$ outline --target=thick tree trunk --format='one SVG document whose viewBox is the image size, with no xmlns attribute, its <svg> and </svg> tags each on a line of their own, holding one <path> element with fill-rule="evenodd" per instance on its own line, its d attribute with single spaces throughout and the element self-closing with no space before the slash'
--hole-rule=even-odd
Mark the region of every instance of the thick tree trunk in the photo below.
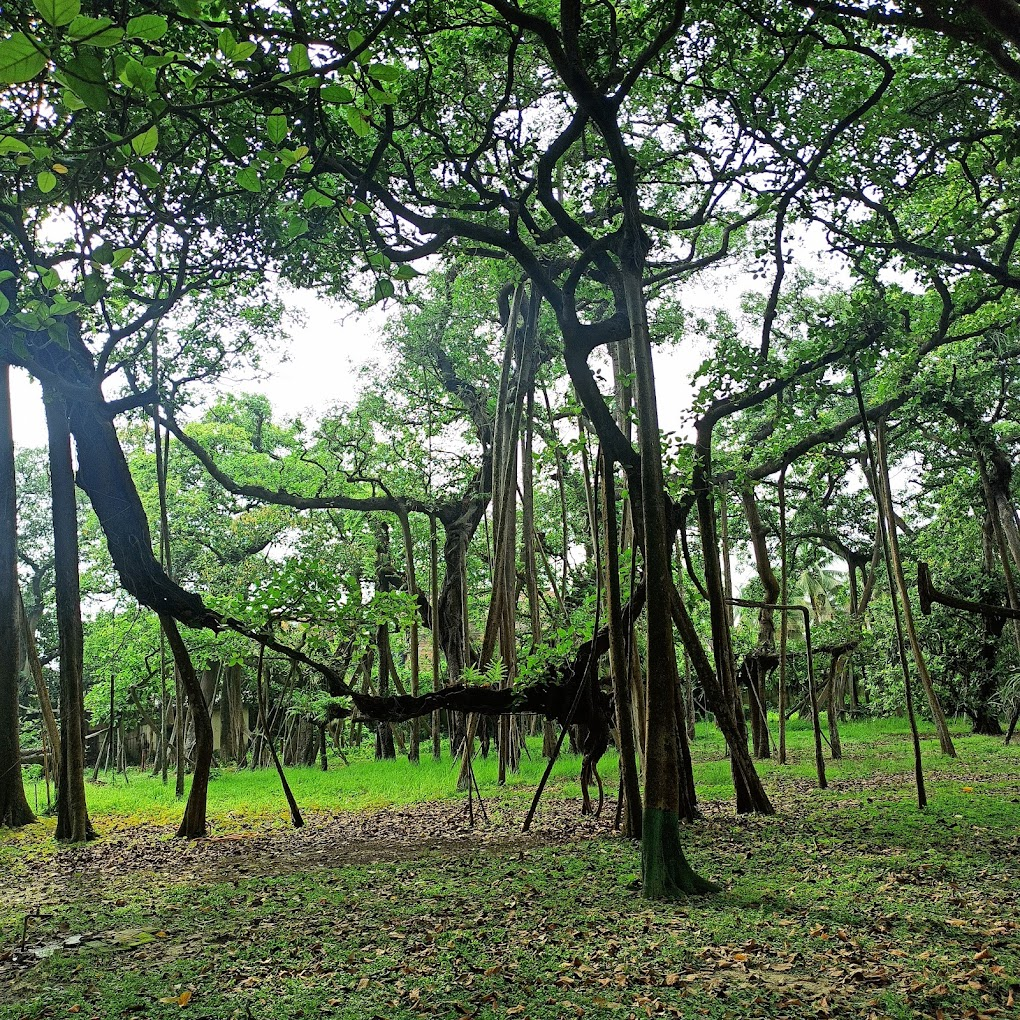
<svg viewBox="0 0 1020 1020">
<path fill-rule="evenodd" d="M 786 720 L 787 690 L 787 663 L 788 611 L 783 609 L 780 616 L 779 679 L 779 698 L 778 715 L 779 737 L 778 758 L 781 765 L 787 764 Z M 779 520 L 780 534 L 780 603 L 784 606 L 789 605 L 788 586 L 788 544 L 786 510 L 786 491 L 785 487 L 786 465 L 780 471 L 778 486 Z"/>
<path fill-rule="evenodd" d="M 714 713 L 718 725 L 730 750 L 730 762 L 737 798 L 738 813 L 750 813 L 773 814 L 775 810 L 762 785 L 747 748 L 746 732 L 741 733 L 732 700 L 726 697 L 690 616 L 678 593 L 674 592 L 672 603 L 673 619 L 691 661 L 695 674 L 705 693 L 709 709 Z"/>
<path fill-rule="evenodd" d="M 223 667 L 219 662 L 211 664 L 197 673 L 202 688 L 203 698 L 211 719 L 215 708 L 215 702 Z M 188 761 L 193 759 L 196 739 L 195 721 L 189 712 L 187 719 L 185 742 L 185 756 Z"/>
<path fill-rule="evenodd" d="M 619 572 L 619 552 L 616 510 L 614 467 L 607 450 L 603 448 L 601 464 L 604 547 L 603 555 L 611 666 L 619 748 L 621 786 L 624 799 L 623 826 L 624 835 L 634 839 L 640 839 L 642 813 L 640 783 L 635 753 L 629 678 L 629 659 L 623 625 Z"/>
<path fill-rule="evenodd" d="M 178 629 L 176 621 L 168 615 L 161 615 L 160 620 L 168 642 L 182 686 L 186 693 L 195 728 L 195 760 L 191 788 L 183 817 L 176 834 L 180 838 L 201 838 L 207 834 L 206 818 L 208 786 L 212 762 L 214 741 L 212 725 L 200 682 L 192 663 L 190 655 Z"/>
<path fill-rule="evenodd" d="M 624 283 L 631 330 L 631 352 L 635 369 L 641 463 L 641 495 L 643 520 L 645 575 L 648 593 L 646 608 L 647 634 L 647 697 L 644 812 L 642 822 L 642 859 L 643 895 L 650 900 L 713 891 L 713 884 L 699 877 L 688 864 L 679 838 L 681 750 L 678 744 L 677 695 L 677 674 L 671 610 L 672 580 L 669 551 L 671 540 L 666 523 L 661 444 L 647 316 L 640 271 L 635 267 L 624 267 Z M 636 236 L 631 243 L 641 244 Z"/>
<path fill-rule="evenodd" d="M 229 761 L 240 767 L 245 767 L 247 763 L 247 722 L 243 701 L 242 668 L 241 664 L 233 664 L 225 667 L 222 692 L 220 701 L 221 723 L 221 741 L 220 748 L 221 760 Z"/>
<path fill-rule="evenodd" d="M 523 482 L 522 489 L 522 557 L 525 574 L 529 611 L 531 645 L 534 650 L 542 640 L 541 603 L 538 586 L 534 504 L 534 453 L 533 449 L 534 387 L 533 383 L 528 391 L 525 410 L 521 457 Z"/>
<path fill-rule="evenodd" d="M 517 666 L 516 630 L 517 595 L 516 548 L 517 524 L 518 451 L 525 397 L 533 385 L 535 365 L 533 354 L 539 299 L 533 288 L 532 299 L 526 302 L 526 286 L 522 283 L 516 287 L 504 339 L 504 352 L 493 433 L 492 472 L 493 547 L 492 594 L 483 641 L 479 668 L 486 669 L 498 643 L 503 667 L 502 686 L 512 687 L 516 678 Z M 498 781 L 503 785 L 508 771 L 516 771 L 519 765 L 519 743 L 509 718 L 500 718 L 498 731 L 499 741 Z"/>
<path fill-rule="evenodd" d="M 415 596 L 418 591 L 414 557 L 414 546 L 409 517 L 405 511 L 397 514 L 400 522 L 405 561 L 405 580 L 408 592 Z M 409 629 L 408 646 L 411 670 L 410 682 L 412 696 L 419 696 L 420 674 L 419 637 L 417 615 L 412 618 Z M 412 720 L 408 756 L 411 762 L 418 763 L 420 759 L 420 720 Z"/>
<path fill-rule="evenodd" d="M 430 572 L 430 601 L 432 609 L 430 621 L 432 648 L 432 686 L 434 692 L 438 692 L 442 686 L 441 675 L 441 652 L 439 628 L 437 617 L 439 600 L 438 569 L 438 540 L 436 515 L 431 515 L 429 523 Z M 441 712 L 434 711 L 431 718 L 432 754 L 435 761 L 440 761 L 442 750 L 441 725 Z"/>
<path fill-rule="evenodd" d="M 10 395 L 9 366 L 0 361 L 0 826 L 19 827 L 34 821 L 34 815 L 28 803 L 23 786 L 20 750 L 18 686 L 19 682 L 21 619 L 19 611 L 20 594 L 17 571 L 16 481 Z"/>
<path fill-rule="evenodd" d="M 842 751 L 838 725 L 838 717 L 839 705 L 838 690 L 842 677 L 844 665 L 844 656 L 834 652 L 829 668 L 828 687 L 826 702 L 826 708 L 831 756 L 833 760 L 842 760 Z"/>
<path fill-rule="evenodd" d="M 769 557 L 766 532 L 759 511 L 752 485 L 748 484 L 741 491 L 742 503 L 749 530 L 757 570 L 764 589 L 763 601 L 770 605 L 759 609 L 758 641 L 754 656 L 762 660 L 775 655 L 775 623 L 773 606 L 780 600 L 781 586 L 773 570 Z M 752 720 L 754 752 L 756 758 L 765 759 L 771 757 L 771 737 L 768 726 L 765 678 L 771 671 L 766 672 L 761 668 L 748 671 L 749 684 L 749 707 Z"/>
<path fill-rule="evenodd" d="M 389 629 L 386 623 L 379 625 L 377 632 L 378 692 L 380 697 L 387 697 L 389 693 L 390 667 L 390 650 Z M 384 721 L 378 721 L 376 727 L 375 760 L 392 759 L 396 757 L 391 723 Z"/>
<path fill-rule="evenodd" d="M 703 420 L 698 423 L 693 482 L 703 553 L 705 580 L 709 603 L 715 670 L 706 691 L 730 750 L 738 813 L 760 812 L 772 813 L 773 809 L 751 765 L 747 749 L 747 731 L 735 674 L 729 623 L 729 608 L 726 604 L 716 536 L 716 519 L 711 489 L 712 441 L 713 421 Z M 697 669 L 698 660 L 692 644 L 687 646 Z M 707 677 L 702 677 L 703 687 Z"/>
<path fill-rule="evenodd" d="M 95 835 L 87 813 L 84 772 L 83 697 L 83 637 L 81 616 L 77 509 L 68 424 L 64 401 L 56 392 L 44 390 L 49 451 L 54 539 L 54 560 L 57 616 L 60 658 L 61 771 L 57 797 L 57 838 L 82 843 Z"/>
</svg>

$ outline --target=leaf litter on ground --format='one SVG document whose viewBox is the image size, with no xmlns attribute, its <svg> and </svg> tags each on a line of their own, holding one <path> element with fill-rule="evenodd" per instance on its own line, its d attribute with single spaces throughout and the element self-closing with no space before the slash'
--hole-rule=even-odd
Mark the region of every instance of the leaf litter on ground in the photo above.
<svg viewBox="0 0 1020 1020">
<path fill-rule="evenodd" d="M 0 1004 L 0 1017 L 36 1017 L 42 1009 L 106 1016 L 114 998 L 121 1012 L 155 1018 L 180 1013 L 227 1018 L 308 1016 L 589 1017 L 1005 1017 L 1015 1010 L 1020 985 L 1020 774 L 1000 773 L 985 802 L 964 791 L 959 775 L 933 783 L 933 808 L 917 813 L 904 775 L 837 781 L 825 795 L 795 777 L 770 783 L 779 814 L 735 818 L 728 802 L 703 803 L 703 818 L 684 830 L 690 857 L 700 871 L 725 886 L 718 896 L 670 904 L 648 904 L 637 893 L 638 849 L 613 833 L 614 804 L 598 820 L 582 817 L 575 799 L 548 799 L 531 834 L 519 832 L 526 805 L 514 798 L 489 803 L 489 820 L 470 827 L 461 803 L 447 801 L 361 814 L 318 814 L 301 831 L 257 826 L 188 843 L 163 838 L 157 829 L 128 832 L 40 857 L 17 876 L 18 911 L 29 920 L 25 947 L 0 948 Z M 114 996 L 103 955 L 115 946 L 121 980 Z M 150 941 L 120 946 L 117 935 L 144 931 Z"/>
</svg>

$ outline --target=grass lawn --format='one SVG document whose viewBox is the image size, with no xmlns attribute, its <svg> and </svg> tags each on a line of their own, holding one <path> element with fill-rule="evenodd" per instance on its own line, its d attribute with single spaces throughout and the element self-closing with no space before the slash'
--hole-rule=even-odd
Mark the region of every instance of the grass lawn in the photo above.
<svg viewBox="0 0 1020 1020">
<path fill-rule="evenodd" d="M 489 819 L 470 829 L 451 763 L 355 761 L 327 772 L 287 770 L 308 824 L 292 831 L 275 773 L 220 773 L 210 786 L 211 838 L 187 843 L 171 838 L 182 806 L 156 781 L 137 775 L 88 789 L 92 817 L 103 838 L 85 847 L 55 847 L 52 818 L 0 838 L 0 1017 L 278 1018 L 529 1017 L 1004 1017 L 1020 1015 L 1020 747 L 957 731 L 958 760 L 943 759 L 929 733 L 924 745 L 930 808 L 917 811 L 906 724 L 892 721 L 843 725 L 844 760 L 828 763 L 830 788 L 815 790 L 809 730 L 793 728 L 791 765 L 761 765 L 777 816 L 736 818 L 722 742 L 710 727 L 701 727 L 693 747 L 704 819 L 684 830 L 689 856 L 699 872 L 723 885 L 718 896 L 654 905 L 639 898 L 639 848 L 612 834 L 612 803 L 599 821 L 580 818 L 576 758 L 559 761 L 535 827 L 524 837 L 519 826 L 544 763 L 535 751 L 506 789 L 496 788 L 494 761 L 480 762 L 477 772 Z M 615 761 L 603 768 L 608 793 L 616 790 Z"/>
</svg>

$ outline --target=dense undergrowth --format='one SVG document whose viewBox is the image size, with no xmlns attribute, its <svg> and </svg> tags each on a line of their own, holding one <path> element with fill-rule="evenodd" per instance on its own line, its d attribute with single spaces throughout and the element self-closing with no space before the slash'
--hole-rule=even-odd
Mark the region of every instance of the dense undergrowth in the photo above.
<svg viewBox="0 0 1020 1020">
<path fill-rule="evenodd" d="M 478 762 L 479 782 L 489 818 L 470 829 L 451 763 L 356 762 L 327 772 L 288 770 L 309 824 L 291 831 L 274 773 L 220 773 L 210 788 L 211 839 L 186 844 L 171 838 L 179 806 L 156 782 L 134 775 L 89 788 L 92 815 L 103 838 L 85 848 L 54 847 L 51 819 L 0 838 L 0 1018 L 18 1020 L 47 1016 L 259 1018 L 310 1017 L 689 1017 L 988 1017 L 1014 1015 L 1020 995 L 1020 749 L 989 738 L 956 735 L 960 759 L 943 759 L 934 740 L 923 741 L 931 806 L 921 813 L 914 802 L 909 743 L 902 720 L 843 726 L 844 760 L 829 763 L 830 789 L 815 790 L 808 732 L 793 728 L 791 765 L 762 764 L 762 774 L 780 812 L 773 818 L 734 818 L 723 744 L 707 726 L 693 744 L 704 819 L 684 830 L 693 864 L 724 888 L 717 896 L 654 908 L 638 897 L 638 848 L 612 835 L 612 803 L 598 823 L 579 817 L 576 757 L 561 760 L 534 832 L 522 838 L 519 826 L 543 762 L 535 751 L 506 790 L 495 787 L 495 762 Z M 616 791 L 613 761 L 606 761 L 607 790 Z"/>
</svg>

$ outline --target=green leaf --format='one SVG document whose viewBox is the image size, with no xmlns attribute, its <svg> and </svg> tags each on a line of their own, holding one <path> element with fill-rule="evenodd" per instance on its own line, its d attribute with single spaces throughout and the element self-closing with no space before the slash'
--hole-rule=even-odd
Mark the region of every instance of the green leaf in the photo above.
<svg viewBox="0 0 1020 1020">
<path fill-rule="evenodd" d="M 54 316 L 63 316 L 71 314 L 78 311 L 81 307 L 81 303 L 77 301 L 69 301 L 63 294 L 57 294 L 53 300 L 50 309 L 50 314 Z"/>
<path fill-rule="evenodd" d="M 69 24 L 79 15 L 81 7 L 80 0 L 34 0 L 34 6 L 44 20 L 52 26 L 63 26 Z"/>
<path fill-rule="evenodd" d="M 241 159 L 247 156 L 250 150 L 248 141 L 245 136 L 239 134 L 235 134 L 228 137 L 225 142 L 225 146 L 230 153 L 237 159 Z"/>
<path fill-rule="evenodd" d="M 218 48 L 228 60 L 232 58 L 237 48 L 237 41 L 229 29 L 224 29 L 219 33 L 218 40 Z"/>
<path fill-rule="evenodd" d="M 66 323 L 62 322 L 52 322 L 47 327 L 47 333 L 60 347 L 66 350 L 70 350 L 70 343 L 68 337 L 68 328 Z"/>
<path fill-rule="evenodd" d="M 37 176 L 37 183 L 39 190 L 45 194 L 50 192 L 55 188 L 57 181 L 56 175 L 48 171 L 42 171 Z"/>
<path fill-rule="evenodd" d="M 270 141 L 274 144 L 279 144 L 283 142 L 288 133 L 288 126 L 286 117 L 276 111 L 267 118 L 267 134 Z"/>
<path fill-rule="evenodd" d="M 355 50 L 363 44 L 365 40 L 365 36 L 359 31 L 353 30 L 348 33 L 348 42 L 351 50 Z"/>
<path fill-rule="evenodd" d="M 133 248 L 120 248 L 113 251 L 112 264 L 115 269 L 123 266 L 130 260 L 135 253 Z"/>
<path fill-rule="evenodd" d="M 143 66 L 140 61 L 130 57 L 123 68 L 119 77 L 124 84 L 141 91 L 150 93 L 154 91 L 156 75 L 154 71 Z"/>
<path fill-rule="evenodd" d="M 385 92 L 384 90 L 376 88 L 369 88 L 369 95 L 377 102 L 384 105 L 393 105 L 396 101 L 396 97 L 390 93 Z"/>
<path fill-rule="evenodd" d="M 31 81 L 47 64 L 47 56 L 39 50 L 35 43 L 22 33 L 16 33 L 8 39 L 0 41 L 0 84 L 16 84 Z"/>
<path fill-rule="evenodd" d="M 300 73 L 310 70 L 311 66 L 307 46 L 303 44 L 299 43 L 291 47 L 288 56 L 288 68 L 291 73 Z"/>
<path fill-rule="evenodd" d="M 100 245 L 92 252 L 91 261 L 98 265 L 103 266 L 110 265 L 113 260 L 113 250 L 112 246 L 109 242 L 105 242 Z"/>
<path fill-rule="evenodd" d="M 393 277 L 398 280 L 408 280 L 413 279 L 421 275 L 414 267 L 407 265 L 400 265 L 393 274 Z"/>
<path fill-rule="evenodd" d="M 27 144 L 21 140 L 12 136 L 4 136 L 0 138 L 0 154 L 16 152 L 30 153 L 32 151 Z"/>
<path fill-rule="evenodd" d="M 69 111 L 76 112 L 88 107 L 71 89 L 67 88 L 63 91 L 61 98 L 61 102 Z"/>
<path fill-rule="evenodd" d="M 346 104 L 353 101 L 354 96 L 351 90 L 341 85 L 327 85 L 320 90 L 320 96 L 322 100 L 331 103 Z"/>
<path fill-rule="evenodd" d="M 302 204 L 305 209 L 332 207 L 336 205 L 336 200 L 332 197 L 316 189 L 310 189 L 303 194 L 302 199 Z"/>
<path fill-rule="evenodd" d="M 380 301 L 393 296 L 395 289 L 393 282 L 387 278 L 381 278 L 376 283 L 374 293 L 374 301 Z"/>
<path fill-rule="evenodd" d="M 366 72 L 378 81 L 390 82 L 395 81 L 401 76 L 401 69 L 391 65 L 376 64 L 368 67 Z"/>
<path fill-rule="evenodd" d="M 239 171 L 236 176 L 236 180 L 238 185 L 248 191 L 255 193 L 260 193 L 262 189 L 262 185 L 257 172 L 253 167 L 246 167 Z"/>
<path fill-rule="evenodd" d="M 0 316 L 5 315 L 10 307 L 10 300 L 0 292 Z"/>
<path fill-rule="evenodd" d="M 131 168 L 142 183 L 151 188 L 157 188 L 162 187 L 164 182 L 160 173 L 153 167 L 147 164 L 139 162 L 135 162 L 131 164 Z"/>
<path fill-rule="evenodd" d="M 98 112 L 105 111 L 109 105 L 109 98 L 102 61 L 92 53 L 82 52 L 68 63 L 63 70 L 55 75 L 56 79 L 68 88 L 85 106 Z"/>
<path fill-rule="evenodd" d="M 145 131 L 135 136 L 131 140 L 131 148 L 135 155 L 141 157 L 149 155 L 157 148 L 159 137 L 157 125 L 153 125 Z"/>
<path fill-rule="evenodd" d="M 294 238 L 300 236 L 308 231 L 308 222 L 301 217 L 293 216 L 287 221 L 286 233 L 288 238 Z"/>
<path fill-rule="evenodd" d="M 111 19 L 106 17 L 92 17 L 83 15 L 74 19 L 68 27 L 67 32 L 73 39 L 84 42 L 97 47 L 107 47 L 115 45 L 124 38 L 124 30 L 118 27 L 114 27 Z"/>
<path fill-rule="evenodd" d="M 168 24 L 164 16 L 148 14 L 130 18 L 127 24 L 126 34 L 130 37 L 146 41 L 154 41 L 160 39 L 168 30 Z"/>
<path fill-rule="evenodd" d="M 108 286 L 107 282 L 99 273 L 93 273 L 86 276 L 83 292 L 83 298 L 85 303 L 89 305 L 95 305 L 105 294 Z"/>
<path fill-rule="evenodd" d="M 238 43 L 233 53 L 231 58 L 234 63 L 238 63 L 249 58 L 258 48 L 255 42 Z"/>
<path fill-rule="evenodd" d="M 355 107 L 352 106 L 347 108 L 345 113 L 347 121 L 357 137 L 364 137 L 371 133 L 371 125 L 360 111 Z"/>
</svg>

